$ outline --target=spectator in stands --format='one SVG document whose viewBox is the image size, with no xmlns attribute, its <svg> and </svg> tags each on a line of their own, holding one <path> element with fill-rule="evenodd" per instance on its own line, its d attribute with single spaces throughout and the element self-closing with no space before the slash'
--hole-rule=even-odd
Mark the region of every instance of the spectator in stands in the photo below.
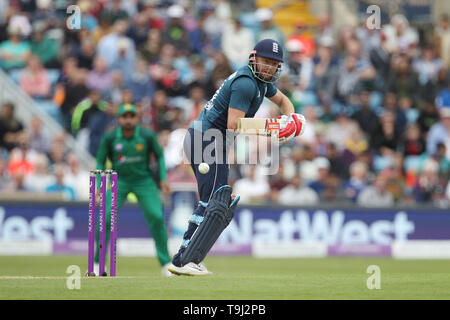
<svg viewBox="0 0 450 320">
<path fill-rule="evenodd" d="M 190 123 L 196 119 L 202 110 L 207 101 L 206 102 L 205 96 L 205 92 L 202 86 L 196 85 L 192 86 L 190 90 L 188 103 L 185 107 L 184 112 L 184 119 Z"/>
<path fill-rule="evenodd" d="M 450 161 L 450 107 L 442 107 L 439 111 L 440 117 L 440 121 L 432 126 L 428 134 L 427 140 L 427 144 L 426 148 L 428 154 L 435 154 L 437 145 L 440 142 L 444 144 L 446 147 L 447 152 L 446 156 Z"/>
<path fill-rule="evenodd" d="M 386 89 L 387 92 L 392 92 L 396 94 L 398 98 L 407 97 L 414 99 L 416 99 L 419 92 L 419 83 L 417 74 L 412 68 L 410 64 L 410 59 L 405 53 L 394 59 L 393 65 L 393 69 L 389 76 L 387 80 Z"/>
<path fill-rule="evenodd" d="M 345 143 L 358 125 L 358 124 L 343 113 L 340 113 L 336 115 L 335 121 L 328 126 L 326 134 L 326 138 L 329 142 L 333 143 L 337 146 L 338 150 L 343 150 L 345 147 Z"/>
<path fill-rule="evenodd" d="M 311 58 L 315 53 L 316 48 L 315 47 L 315 42 L 308 27 L 303 18 L 299 18 L 294 21 L 294 28 L 292 34 L 286 39 L 286 43 L 294 41 L 300 43 L 302 54 L 306 57 Z"/>
<path fill-rule="evenodd" d="M 372 137 L 377 129 L 379 125 L 379 120 L 377 115 L 372 110 L 370 106 L 370 92 L 366 90 L 362 90 L 359 96 L 359 105 L 356 112 L 352 114 L 352 119 L 358 123 L 360 128 L 368 137 Z"/>
<path fill-rule="evenodd" d="M 69 186 L 73 188 L 75 192 L 75 199 L 81 201 L 85 201 L 89 199 L 89 185 L 82 182 L 89 181 L 89 172 L 83 169 L 80 165 L 79 157 L 73 152 L 72 152 L 67 155 L 66 162 L 67 160 L 68 169 L 65 174 L 63 180 L 64 185 Z"/>
<path fill-rule="evenodd" d="M 162 40 L 161 31 L 157 29 L 150 29 L 147 36 L 146 42 L 142 44 L 139 50 L 139 55 L 143 57 L 149 64 L 156 63 L 159 58 L 160 53 L 162 45 Z"/>
<path fill-rule="evenodd" d="M 437 189 L 445 190 L 445 185 L 446 181 L 440 178 L 438 174 L 439 172 L 439 164 L 433 159 L 429 158 L 424 164 L 421 171 L 419 176 L 416 181 L 413 191 L 416 201 L 420 203 L 428 202 L 433 200 L 433 196 Z"/>
<path fill-rule="evenodd" d="M 236 15 L 226 26 L 222 35 L 222 41 L 221 45 L 223 49 L 225 55 L 232 65 L 234 70 L 240 67 L 248 64 L 248 53 L 252 51 L 255 43 L 254 40 L 254 36 L 250 29 L 243 26 Z"/>
<path fill-rule="evenodd" d="M 25 175 L 24 173 L 19 171 L 11 176 L 11 180 L 9 182 L 5 187 L 3 191 L 5 192 L 14 193 L 23 191 L 24 192 L 30 192 L 34 191 L 30 189 L 25 185 Z"/>
<path fill-rule="evenodd" d="M 317 205 L 319 202 L 319 197 L 316 191 L 309 187 L 304 185 L 302 179 L 300 175 L 296 175 L 287 186 L 282 189 L 279 193 L 278 199 L 278 203 L 282 205 L 308 206 Z"/>
<path fill-rule="evenodd" d="M 27 62 L 27 67 L 21 70 L 20 75 L 19 83 L 22 90 L 27 94 L 33 98 L 45 99 L 49 97 L 51 92 L 51 85 L 49 77 L 48 72 L 43 66 L 38 56 L 36 55 L 31 55 Z"/>
<path fill-rule="evenodd" d="M 134 70 L 136 58 L 134 53 L 132 54 L 127 54 L 130 50 L 134 51 L 134 44 L 129 38 L 123 37 L 119 39 L 117 44 L 118 48 L 118 52 L 117 56 L 109 65 L 109 70 L 111 71 L 120 70 L 124 78 L 128 79 L 131 73 L 130 71 Z M 133 47 L 133 49 L 129 48 Z"/>
<path fill-rule="evenodd" d="M 392 207 L 394 204 L 394 199 L 391 193 L 386 190 L 387 179 L 382 175 L 378 175 L 372 184 L 364 188 L 359 194 L 357 198 L 357 202 L 360 206 L 367 207 Z"/>
<path fill-rule="evenodd" d="M 51 142 L 52 140 L 50 136 L 43 130 L 42 126 L 42 122 L 40 118 L 34 115 L 31 120 L 30 125 L 27 131 L 30 137 L 30 147 L 35 150 L 43 154 L 48 154 L 50 150 L 51 146 Z"/>
<path fill-rule="evenodd" d="M 396 152 L 399 146 L 401 135 L 399 131 L 395 125 L 395 116 L 391 111 L 386 111 L 381 117 L 380 125 L 375 133 L 370 140 L 370 145 L 371 149 L 375 151 L 379 154 L 385 156 L 389 156 Z"/>
<path fill-rule="evenodd" d="M 67 76 L 69 81 L 60 83 L 56 86 L 55 91 L 54 100 L 58 106 L 60 106 L 61 113 L 63 120 L 62 124 L 65 129 L 70 132 L 71 130 L 71 121 L 73 112 L 78 103 L 87 97 L 89 93 L 89 89 L 85 85 L 87 74 L 83 69 L 73 68 L 69 68 Z"/>
<path fill-rule="evenodd" d="M 162 90 L 156 90 L 152 100 L 151 106 L 150 115 L 152 126 L 152 130 L 157 132 L 163 130 L 170 130 L 172 124 L 173 114 L 171 111 L 171 106 L 169 106 L 168 101 L 167 94 Z"/>
<path fill-rule="evenodd" d="M 65 143 L 66 139 L 66 135 L 65 132 L 61 132 L 56 135 L 55 135 L 53 139 L 49 156 L 50 164 L 51 168 L 55 168 L 53 167 L 58 164 L 62 164 L 63 165 L 65 161 L 66 151 Z"/>
<path fill-rule="evenodd" d="M 123 96 L 125 91 L 128 90 L 125 85 L 123 77 L 123 74 L 121 70 L 115 70 L 111 72 L 112 78 L 112 83 L 110 89 L 105 93 L 102 96 L 104 100 L 111 100 L 113 104 L 118 105 L 122 104 Z"/>
<path fill-rule="evenodd" d="M 356 96 L 360 94 L 361 88 L 361 84 L 360 71 L 357 67 L 357 63 L 358 61 L 356 57 L 348 54 L 344 61 L 340 66 L 337 79 L 337 87 L 336 94 L 335 98 L 339 100 L 342 104 L 347 105 L 351 105 L 356 102 Z"/>
<path fill-rule="evenodd" d="M 292 39 L 286 42 L 286 47 L 288 54 L 288 60 L 286 64 L 291 79 L 290 79 L 296 90 L 301 91 L 306 91 L 310 86 L 311 81 L 313 73 L 314 66 L 311 58 L 306 53 L 302 43 L 296 39 Z"/>
<path fill-rule="evenodd" d="M 26 188 L 35 192 L 45 192 L 46 187 L 54 182 L 54 177 L 49 172 L 49 162 L 47 157 L 43 154 L 39 154 L 35 157 L 34 162 L 34 171 L 26 176 L 24 179 L 24 184 Z"/>
<path fill-rule="evenodd" d="M 88 74 L 86 80 L 86 87 L 89 89 L 98 91 L 102 94 L 107 93 L 111 89 L 112 85 L 112 79 L 113 75 L 108 69 L 106 61 L 102 56 L 97 55 L 94 59 L 93 64 L 93 68 Z"/>
<path fill-rule="evenodd" d="M 402 148 L 404 156 L 418 156 L 426 151 L 426 144 L 421 133 L 419 125 L 415 123 L 410 123 L 406 128 L 405 136 L 402 140 Z"/>
<path fill-rule="evenodd" d="M 34 161 L 37 155 L 36 151 L 31 149 L 29 144 L 30 138 L 24 131 L 18 136 L 18 146 L 13 149 L 9 154 L 8 171 L 11 176 L 15 176 L 18 172 L 26 176 L 34 172 Z"/>
<path fill-rule="evenodd" d="M 172 45 L 182 51 L 191 52 L 191 46 L 189 40 L 189 34 L 188 30 L 184 27 L 183 20 L 185 13 L 184 9 L 181 5 L 175 4 L 168 8 L 167 12 L 168 20 L 164 29 L 162 33 L 162 43 L 167 43 Z"/>
<path fill-rule="evenodd" d="M 137 48 L 141 47 L 146 41 L 148 36 L 149 30 L 149 17 L 148 13 L 144 11 L 145 12 L 140 12 L 134 16 L 130 25 L 126 33 L 126 34 L 134 43 Z"/>
<path fill-rule="evenodd" d="M 84 38 L 81 43 L 81 47 L 80 50 L 77 55 L 78 65 L 81 68 L 85 69 L 90 70 L 93 68 L 93 64 L 95 56 L 95 49 L 96 49 L 94 40 L 91 38 Z"/>
<path fill-rule="evenodd" d="M 27 61 L 30 54 L 30 46 L 28 41 L 22 41 L 21 36 L 20 29 L 16 27 L 10 26 L 8 29 L 9 40 L 0 43 L 0 68 L 8 71 L 15 68 L 23 68 Z"/>
<path fill-rule="evenodd" d="M 129 38 L 125 36 L 126 31 L 128 27 L 128 20 L 118 20 L 113 24 L 112 32 L 106 35 L 102 38 L 98 44 L 97 49 L 97 55 L 103 57 L 106 61 L 107 68 L 114 64 L 119 58 L 122 50 L 122 59 L 125 59 L 134 63 L 135 57 L 135 46 L 133 41 Z M 126 47 L 124 47 L 125 41 L 127 41 Z M 123 54 L 124 49 L 125 49 L 125 53 Z"/>
<path fill-rule="evenodd" d="M 433 41 L 434 39 L 435 50 L 437 54 L 442 60 L 443 64 L 446 68 L 450 68 L 450 20 L 448 14 L 442 14 L 440 20 L 439 25 L 435 27 Z"/>
<path fill-rule="evenodd" d="M 99 146 L 103 135 L 106 132 L 116 125 L 116 107 L 112 102 L 108 102 L 106 108 L 104 112 L 96 112 L 90 115 L 87 125 L 89 136 L 88 150 L 94 157 L 96 154 Z"/>
<path fill-rule="evenodd" d="M 329 172 L 342 180 L 346 180 L 349 176 L 349 172 L 348 165 L 344 160 L 341 155 L 341 154 L 334 143 L 329 143 L 326 150 L 326 157 L 328 160 L 330 164 Z"/>
<path fill-rule="evenodd" d="M 255 34 L 255 43 L 256 43 L 264 39 L 273 39 L 277 41 L 282 45 L 283 52 L 285 51 L 284 49 L 285 37 L 282 32 L 277 25 L 274 24 L 272 19 L 273 17 L 273 12 L 268 8 L 258 8 L 255 13 L 257 21 L 259 21 L 260 25 L 258 29 Z"/>
<path fill-rule="evenodd" d="M 91 35 L 94 42 L 96 46 L 97 46 L 101 39 L 106 36 L 112 31 L 112 27 L 111 18 L 105 14 L 101 14 L 98 18 L 98 24 L 96 28 L 92 31 Z"/>
<path fill-rule="evenodd" d="M 215 63 L 214 67 L 211 72 L 209 82 L 212 84 L 213 92 L 204 92 L 207 99 L 211 98 L 213 93 L 218 89 L 225 79 L 233 73 L 233 69 L 231 66 L 230 62 L 226 56 L 224 52 L 217 52 L 213 54 L 214 63 Z"/>
<path fill-rule="evenodd" d="M 290 183 L 290 179 L 287 179 L 286 176 L 284 168 L 285 168 L 283 161 L 280 161 L 277 173 L 272 175 L 268 175 L 268 181 L 270 188 L 271 191 L 269 196 L 271 201 L 275 203 L 279 203 L 279 195 L 280 191 L 286 187 Z"/>
<path fill-rule="evenodd" d="M 7 102 L 2 105 L 0 117 L 0 147 L 4 148 L 8 151 L 12 150 L 14 147 L 18 145 L 20 135 L 24 129 L 22 122 L 15 117 L 14 113 L 15 105 L 9 102 Z"/>
<path fill-rule="evenodd" d="M 412 56 L 413 51 L 418 43 L 419 41 L 418 33 L 414 28 L 410 27 L 409 22 L 404 15 L 396 14 L 391 19 L 390 24 L 384 26 L 384 30 L 387 40 L 387 46 L 390 52 L 406 53 Z"/>
<path fill-rule="evenodd" d="M 130 75 L 129 79 L 125 80 L 125 87 L 129 88 L 131 91 L 135 100 L 138 101 L 145 99 L 151 100 L 153 96 L 155 90 L 154 83 L 150 76 L 149 66 L 146 60 L 142 57 L 138 57 L 136 61 L 136 65 L 132 72 L 128 71 Z"/>
<path fill-rule="evenodd" d="M 404 132 L 405 127 L 407 122 L 407 119 L 405 114 L 403 110 L 399 106 L 399 101 L 397 98 L 396 94 L 393 92 L 387 92 L 384 96 L 383 111 L 391 111 L 395 118 L 395 126 L 399 133 L 400 132 Z"/>
<path fill-rule="evenodd" d="M 316 51 L 316 55 L 313 59 L 314 69 L 313 73 L 315 85 L 315 91 L 317 94 L 319 99 L 322 103 L 326 100 L 328 100 L 334 97 L 337 83 L 339 65 L 338 61 L 334 55 L 334 40 L 331 38 L 324 37 L 319 39 L 318 47 Z"/>
<path fill-rule="evenodd" d="M 1 157 L 0 158 L 0 191 L 5 189 L 11 183 L 11 179 L 7 171 L 7 165 L 5 160 Z"/>
<path fill-rule="evenodd" d="M 377 89 L 383 89 L 385 84 L 384 81 L 388 78 L 390 70 L 391 62 L 391 55 L 392 53 L 388 47 L 387 38 L 384 32 L 380 30 L 380 44 L 377 46 L 371 48 L 369 52 L 369 58 L 372 65 L 378 73 L 376 77 L 377 81 Z"/>
<path fill-rule="evenodd" d="M 36 21 L 33 25 L 33 31 L 30 44 L 31 53 L 38 56 L 40 60 L 46 68 L 59 68 L 61 65 L 58 59 L 58 52 L 59 50 L 57 42 L 52 38 L 45 34 L 46 28 L 46 23 L 43 21 Z"/>
<path fill-rule="evenodd" d="M 368 181 L 367 177 L 368 173 L 368 169 L 367 165 L 363 162 L 359 161 L 354 161 L 350 166 L 350 178 L 343 185 L 344 192 L 347 199 L 353 202 L 356 202 L 360 192 L 366 187 L 368 186 Z"/>
<path fill-rule="evenodd" d="M 74 189 L 70 186 L 66 184 L 64 180 L 66 168 L 62 165 L 56 165 L 54 168 L 55 182 L 51 184 L 46 187 L 45 191 L 50 194 L 53 193 L 57 193 L 61 194 L 65 201 L 66 200 L 72 201 L 76 200 L 76 194 Z"/>
<path fill-rule="evenodd" d="M 116 21 L 125 20 L 129 18 L 129 15 L 127 11 L 122 8 L 122 1 L 120 0 L 112 0 L 107 7 L 106 10 L 102 10 L 100 17 L 108 17 L 110 21 L 114 24 Z"/>
<path fill-rule="evenodd" d="M 351 164 L 354 161 L 362 154 L 367 151 L 369 146 L 367 141 L 362 132 L 358 126 L 354 126 L 350 134 L 345 141 L 344 145 L 344 149 L 342 153 L 342 157 L 347 164 Z"/>
<path fill-rule="evenodd" d="M 419 124 L 420 128 L 423 133 L 428 133 L 429 129 L 436 123 L 439 121 L 440 115 L 439 117 L 439 112 L 434 103 L 435 102 L 427 102 L 425 105 L 424 109 L 420 111 L 419 118 L 418 116 L 417 123 Z"/>
<path fill-rule="evenodd" d="M 88 97 L 79 103 L 75 108 L 72 118 L 71 126 L 72 130 L 72 134 L 76 136 L 78 132 L 82 129 L 86 128 L 90 118 L 92 115 L 98 112 L 104 112 L 107 107 L 107 102 L 101 99 L 101 96 L 99 92 L 95 90 L 91 90 Z"/>
<path fill-rule="evenodd" d="M 321 197 L 323 193 L 327 186 L 327 182 L 329 177 L 329 172 L 330 164 L 327 158 L 323 157 L 318 157 L 313 160 L 313 162 L 317 171 L 317 178 L 312 181 L 309 183 L 309 187 L 312 189 Z"/>
<path fill-rule="evenodd" d="M 257 166 L 251 165 L 247 167 L 248 171 L 243 178 L 236 181 L 233 187 L 233 192 L 241 196 L 241 202 L 244 203 L 249 204 L 264 203 L 270 192 L 270 188 L 269 184 L 266 179 L 266 176 L 264 176 L 258 171 L 257 173 Z"/>
</svg>

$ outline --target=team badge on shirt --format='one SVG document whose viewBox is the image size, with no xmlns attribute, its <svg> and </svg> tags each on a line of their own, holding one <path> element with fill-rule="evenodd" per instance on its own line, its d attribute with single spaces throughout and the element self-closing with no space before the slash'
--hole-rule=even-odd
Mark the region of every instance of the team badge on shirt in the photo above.
<svg viewBox="0 0 450 320">
<path fill-rule="evenodd" d="M 123 145 L 120 143 L 115 145 L 115 150 L 117 151 L 121 151 L 123 149 Z"/>
<path fill-rule="evenodd" d="M 142 151 L 144 147 L 145 146 L 141 143 L 140 143 L 136 145 L 136 150 L 138 151 Z"/>
</svg>

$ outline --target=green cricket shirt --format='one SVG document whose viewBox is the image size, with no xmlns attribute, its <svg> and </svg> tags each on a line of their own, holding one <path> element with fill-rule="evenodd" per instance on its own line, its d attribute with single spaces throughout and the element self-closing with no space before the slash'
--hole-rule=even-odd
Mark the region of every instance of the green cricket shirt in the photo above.
<svg viewBox="0 0 450 320">
<path fill-rule="evenodd" d="M 149 163 L 150 155 L 153 153 L 156 157 L 158 164 L 159 177 L 160 181 L 166 181 L 166 170 L 163 150 L 157 141 L 157 136 L 155 132 L 140 126 L 136 126 L 134 136 L 127 138 L 123 136 L 121 127 L 118 127 L 111 131 L 106 133 L 102 138 L 100 146 L 96 156 L 97 169 L 104 170 L 107 157 L 112 163 L 112 169 L 118 173 L 118 177 L 123 181 L 132 183 L 138 180 L 143 179 L 153 178 Z"/>
</svg>

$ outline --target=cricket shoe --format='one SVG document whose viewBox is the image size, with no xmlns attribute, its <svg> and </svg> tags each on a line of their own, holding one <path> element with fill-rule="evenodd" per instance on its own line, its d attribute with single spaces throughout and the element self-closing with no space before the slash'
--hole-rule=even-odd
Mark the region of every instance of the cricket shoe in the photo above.
<svg viewBox="0 0 450 320">
<path fill-rule="evenodd" d="M 170 269 L 168 269 L 171 264 L 172 263 L 168 263 L 163 266 L 162 265 L 161 272 L 162 276 L 165 277 L 173 277 L 176 275 L 168 270 Z"/>
<path fill-rule="evenodd" d="M 189 263 L 181 267 L 178 267 L 172 264 L 168 267 L 168 270 L 172 273 L 178 275 L 195 276 L 212 275 L 213 273 L 207 270 L 206 266 L 203 263 L 197 264 L 193 262 L 189 262 Z"/>
</svg>

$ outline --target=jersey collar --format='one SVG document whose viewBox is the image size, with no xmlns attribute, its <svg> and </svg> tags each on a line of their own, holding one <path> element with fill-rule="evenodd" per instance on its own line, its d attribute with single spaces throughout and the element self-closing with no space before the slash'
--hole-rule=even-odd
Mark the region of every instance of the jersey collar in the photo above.
<svg viewBox="0 0 450 320">
<path fill-rule="evenodd" d="M 122 132 L 122 130 L 120 126 L 118 126 L 116 132 L 116 138 L 122 139 L 123 137 L 124 139 Z M 140 126 L 136 126 L 135 131 L 133 137 L 133 139 L 139 136 L 140 132 Z"/>
</svg>

